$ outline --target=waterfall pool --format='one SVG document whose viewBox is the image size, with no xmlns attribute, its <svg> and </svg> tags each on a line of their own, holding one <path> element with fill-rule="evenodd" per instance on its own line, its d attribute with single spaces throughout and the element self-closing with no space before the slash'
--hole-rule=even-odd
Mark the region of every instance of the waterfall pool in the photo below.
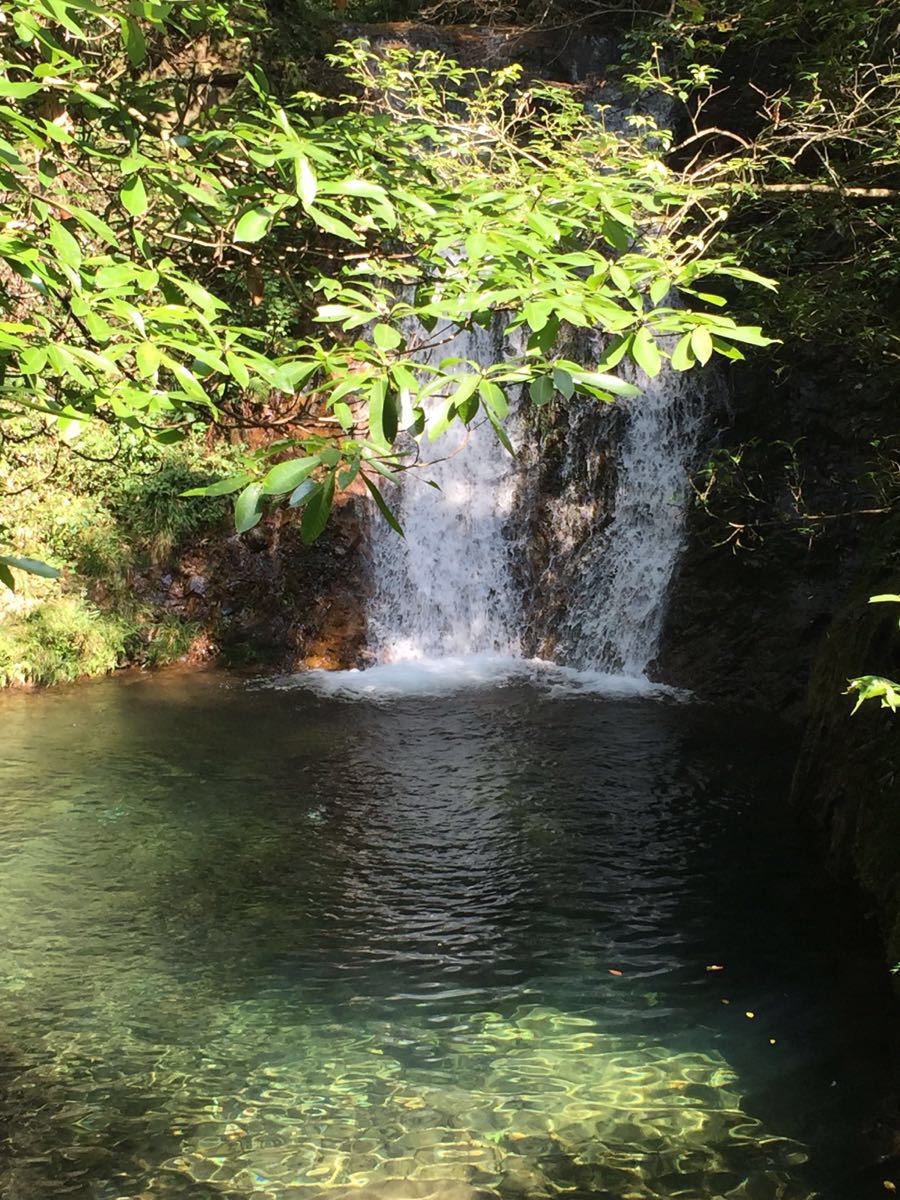
<svg viewBox="0 0 900 1200">
<path fill-rule="evenodd" d="M 822 873 L 785 809 L 791 739 L 775 724 L 663 698 L 561 692 L 516 673 L 470 686 L 343 697 L 302 689 L 260 688 L 221 674 L 122 677 L 36 695 L 0 697 L 3 737 L 0 827 L 0 1127 L 0 1194 L 7 1200 L 250 1200 L 492 1200 L 563 1195 L 585 1200 L 801 1200 L 885 1195 L 865 1142 L 881 1098 L 894 1084 L 893 1009 L 870 931 Z"/>
</svg>

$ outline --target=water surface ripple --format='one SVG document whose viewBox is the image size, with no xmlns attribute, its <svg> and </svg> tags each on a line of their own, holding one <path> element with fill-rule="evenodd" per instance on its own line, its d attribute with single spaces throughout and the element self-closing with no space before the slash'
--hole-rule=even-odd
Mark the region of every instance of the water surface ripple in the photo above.
<svg viewBox="0 0 900 1200">
<path fill-rule="evenodd" d="M 814 1195 L 856 1200 L 871 1193 L 860 1140 L 892 1072 L 883 984 L 866 930 L 816 869 L 784 810 L 789 745 L 779 727 L 664 699 L 548 694 L 525 679 L 450 694 L 349 702 L 306 691 L 254 690 L 227 676 L 122 678 L 0 702 L 0 906 L 4 915 L 0 962 L 0 1194 L 7 1200 L 250 1200 L 488 1200 L 564 1196 L 602 1200 L 807 1200 Z"/>
</svg>

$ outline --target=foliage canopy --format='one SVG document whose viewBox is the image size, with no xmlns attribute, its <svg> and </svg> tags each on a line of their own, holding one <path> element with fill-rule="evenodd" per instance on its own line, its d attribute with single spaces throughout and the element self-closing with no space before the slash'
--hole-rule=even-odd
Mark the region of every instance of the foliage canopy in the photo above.
<svg viewBox="0 0 900 1200">
<path fill-rule="evenodd" d="M 644 118 L 624 133 L 607 129 L 565 88 L 524 82 L 514 67 L 488 76 L 431 54 L 344 44 L 334 60 L 350 91 L 339 101 L 307 93 L 278 95 L 258 65 L 235 71 L 223 89 L 190 52 L 199 37 L 239 63 L 256 32 L 257 12 L 194 0 L 145 0 L 99 5 L 89 0 L 12 0 L 0 31 L 0 180 L 3 190 L 0 247 L 6 296 L 0 329 L 0 423 L 28 411 L 42 417 L 62 443 L 75 445 L 86 422 L 102 420 L 130 438 L 172 442 L 210 423 L 256 423 L 287 434 L 249 457 L 246 470 L 208 489 L 207 494 L 234 494 L 238 530 L 253 527 L 270 498 L 301 508 L 304 539 L 319 536 L 337 491 L 360 477 L 393 522 L 376 480 L 407 466 L 397 434 L 436 438 L 454 422 L 491 421 L 500 439 L 511 398 L 524 386 L 535 404 L 580 392 L 604 401 L 633 390 L 614 370 L 626 356 L 652 377 L 667 358 L 680 370 L 766 342 L 758 328 L 737 325 L 706 281 L 715 275 L 763 282 L 728 256 L 710 257 L 696 231 L 716 193 L 665 165 L 666 138 Z M 462 329 L 500 321 L 508 352 L 492 366 L 423 356 Z M 575 326 L 605 334 L 595 361 L 586 364 L 565 358 L 565 332 Z M 255 313 L 266 292 L 293 297 L 295 317 L 275 330 Z M 687 303 L 670 302 L 675 287 Z"/>
</svg>

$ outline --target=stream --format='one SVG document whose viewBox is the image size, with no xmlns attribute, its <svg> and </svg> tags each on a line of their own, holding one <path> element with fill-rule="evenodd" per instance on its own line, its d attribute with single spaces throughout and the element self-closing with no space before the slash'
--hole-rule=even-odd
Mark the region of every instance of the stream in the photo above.
<svg viewBox="0 0 900 1200">
<path fill-rule="evenodd" d="M 776 723 L 653 694 L 606 694 L 586 677 L 532 669 L 504 673 L 488 661 L 481 672 L 453 667 L 334 693 L 219 674 L 130 675 L 40 694 L 1 697 L 0 890 L 4 932 L 0 954 L 0 1124 L 5 1132 L 0 1192 L 6 1200 L 321 1198 L 325 1200 L 467 1200 L 524 1197 L 848 1200 L 884 1194 L 879 1177 L 864 1173 L 868 1130 L 893 1073 L 892 1008 L 872 932 L 823 872 L 785 808 L 793 739 Z"/>
</svg>

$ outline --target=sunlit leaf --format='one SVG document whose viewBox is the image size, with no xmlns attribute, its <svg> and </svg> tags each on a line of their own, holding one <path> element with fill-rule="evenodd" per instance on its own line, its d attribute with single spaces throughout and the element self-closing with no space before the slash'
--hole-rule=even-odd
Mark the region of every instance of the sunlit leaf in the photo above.
<svg viewBox="0 0 900 1200">
<path fill-rule="evenodd" d="M 122 203 L 129 213 L 136 217 L 142 216 L 148 209 L 148 197 L 140 174 L 130 176 L 119 192 Z"/>
<path fill-rule="evenodd" d="M 239 533 L 247 532 L 258 524 L 263 514 L 263 504 L 262 499 L 263 491 L 261 483 L 254 482 L 248 485 L 239 495 L 235 503 L 235 527 Z"/>
</svg>

